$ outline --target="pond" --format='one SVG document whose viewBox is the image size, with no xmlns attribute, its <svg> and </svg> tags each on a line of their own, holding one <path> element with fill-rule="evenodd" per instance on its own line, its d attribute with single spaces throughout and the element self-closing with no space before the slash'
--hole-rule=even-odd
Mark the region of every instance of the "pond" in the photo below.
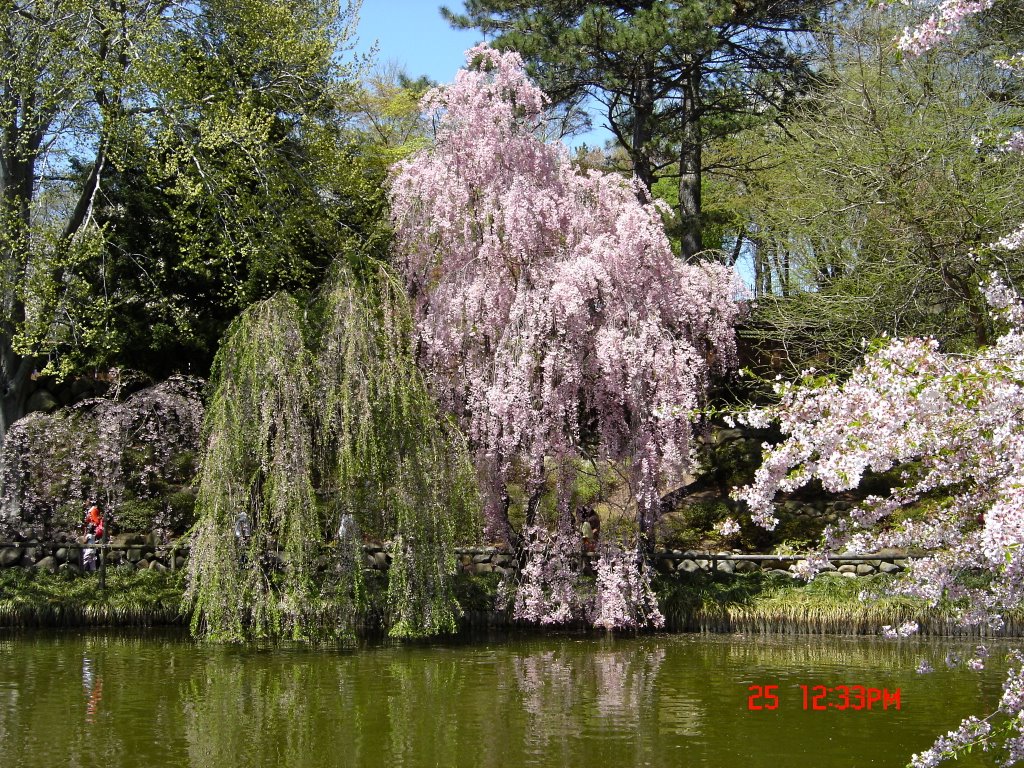
<svg viewBox="0 0 1024 768">
<path fill-rule="evenodd" d="M 969 652 L 972 646 L 952 641 L 892 641 L 852 638 L 661 635 L 622 639 L 566 635 L 481 637 L 469 642 L 412 645 L 368 644 L 356 649 L 228 648 L 197 645 L 178 635 L 163 633 L 130 634 L 66 631 L 0 635 L 0 764 L 9 765 L 138 766 L 152 767 L 321 766 L 697 766 L 746 768 L 900 766 L 968 714 L 991 711 L 1000 696 L 1002 662 L 981 674 L 946 670 L 943 660 L 949 651 Z M 929 659 L 937 672 L 919 676 L 912 671 L 920 659 Z M 997 764 L 976 756 L 956 766 Z M 776 686 L 758 699 L 751 685 Z M 817 685 L 831 689 L 814 708 Z"/>
</svg>

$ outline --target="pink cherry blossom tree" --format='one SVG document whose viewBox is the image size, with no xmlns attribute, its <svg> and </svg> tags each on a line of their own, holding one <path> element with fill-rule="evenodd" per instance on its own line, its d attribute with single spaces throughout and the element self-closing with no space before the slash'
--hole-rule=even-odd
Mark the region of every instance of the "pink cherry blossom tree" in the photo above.
<svg viewBox="0 0 1024 768">
<path fill-rule="evenodd" d="M 454 83 L 428 92 L 421 105 L 435 117 L 435 145 L 399 165 L 391 189 L 396 261 L 414 301 L 419 358 L 442 405 L 462 422 L 490 483 L 489 526 L 491 534 L 509 538 L 507 485 L 515 478 L 527 487 L 527 527 L 535 524 L 537 505 L 550 475 L 557 480 L 561 527 L 573 530 L 568 503 L 575 463 L 582 457 L 626 463 L 641 537 L 649 535 L 658 510 L 659 490 L 691 463 L 691 424 L 713 371 L 724 371 L 735 363 L 734 323 L 739 312 L 739 283 L 732 270 L 716 264 L 688 265 L 674 258 L 657 209 L 634 182 L 612 174 L 576 172 L 563 145 L 543 141 L 546 96 L 526 77 L 520 55 L 480 46 L 467 51 L 468 67 L 459 72 Z"/>
<path fill-rule="evenodd" d="M 827 492 L 856 488 L 866 471 L 900 471 L 901 483 L 885 496 L 871 496 L 825 532 L 822 551 L 808 558 L 804 574 L 811 578 L 824 562 L 823 554 L 847 548 L 865 552 L 888 546 L 924 548 L 930 555 L 914 562 L 892 589 L 954 608 L 963 624 L 1002 627 L 1005 612 L 1024 606 L 1024 320 L 1024 303 L 995 273 L 986 287 L 987 301 L 1006 329 L 994 345 L 970 355 L 944 355 L 935 339 L 884 340 L 843 383 L 779 385 L 780 404 L 746 416 L 752 425 L 778 421 L 786 438 L 768 451 L 753 483 L 736 494 L 748 503 L 753 519 L 769 529 L 775 526 L 774 495 L 819 480 Z M 931 768 L 973 746 L 1000 752 L 1006 766 L 1024 759 L 1024 655 L 1014 651 L 1015 668 L 1009 672 L 998 709 L 983 719 L 971 717 L 912 759 L 914 768 Z M 991 0 L 941 0 L 925 23 L 906 31 L 898 44 L 911 55 L 921 55 L 956 32 L 966 18 L 992 6 Z M 1023 227 L 992 244 L 993 254 L 1024 249 Z M 996 152 L 1024 152 L 1021 132 L 1002 138 Z M 961 575 L 971 570 L 990 576 L 985 586 L 964 583 Z M 915 623 L 884 629 L 887 636 L 902 636 L 918 631 Z M 1022 61 L 1020 53 L 1005 60 L 1001 66 L 1020 72 Z M 980 669 L 987 653 L 983 646 L 966 667 Z M 901 514 L 910 508 L 929 510 L 927 516 Z"/>
<path fill-rule="evenodd" d="M 609 594 L 610 587 L 623 584 L 630 594 L 650 591 L 638 547 L 649 543 L 662 489 L 691 464 L 691 425 L 713 371 L 726 371 L 735 361 L 734 323 L 739 312 L 740 283 L 731 270 L 716 264 L 688 265 L 673 256 L 658 210 L 636 183 L 613 174 L 576 172 L 563 145 L 544 142 L 546 96 L 526 77 L 521 56 L 480 45 L 467 52 L 467 65 L 452 84 L 427 93 L 421 106 L 434 117 L 435 145 L 398 165 L 391 191 L 396 261 L 414 301 L 419 360 L 444 408 L 459 419 L 469 436 L 485 486 L 489 534 L 509 541 L 518 539 L 509 522 L 509 486 L 514 480 L 525 488 L 524 569 L 515 616 L 543 623 L 579 620 L 582 609 L 571 595 L 572 567 L 555 567 L 566 558 L 549 559 L 550 552 L 580 551 L 569 498 L 581 458 L 622 466 L 635 510 L 633 580 L 621 577 L 623 559 L 604 558 L 602 626 L 634 626 L 651 614 L 647 602 Z M 557 513 L 550 536 L 538 528 L 538 504 L 553 480 Z"/>
</svg>

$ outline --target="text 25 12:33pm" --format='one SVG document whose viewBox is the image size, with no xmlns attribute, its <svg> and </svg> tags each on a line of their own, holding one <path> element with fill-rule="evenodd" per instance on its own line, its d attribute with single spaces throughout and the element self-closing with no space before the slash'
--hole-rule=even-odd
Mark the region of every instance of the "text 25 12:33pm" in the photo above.
<svg viewBox="0 0 1024 768">
<path fill-rule="evenodd" d="M 852 711 L 901 709 L 901 690 L 898 688 L 891 692 L 886 688 L 879 688 L 860 685 L 839 685 L 831 687 L 823 685 L 809 686 L 801 683 L 802 708 L 807 711 Z M 776 710 L 780 707 L 779 685 L 755 685 L 748 686 L 748 710 Z"/>
</svg>

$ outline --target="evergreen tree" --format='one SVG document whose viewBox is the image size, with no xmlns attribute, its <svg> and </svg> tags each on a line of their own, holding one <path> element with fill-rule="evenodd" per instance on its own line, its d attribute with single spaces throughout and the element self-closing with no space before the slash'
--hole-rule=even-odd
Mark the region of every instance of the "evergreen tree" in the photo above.
<svg viewBox="0 0 1024 768">
<path fill-rule="evenodd" d="M 714 138 L 734 132 L 784 106 L 801 85 L 806 65 L 794 43 L 826 3 L 821 0 L 712 0 L 705 2 L 610 1 L 581 3 L 574 0 L 466 0 L 463 14 L 442 8 L 443 15 L 458 28 L 477 28 L 491 37 L 495 48 L 517 50 L 527 61 L 538 84 L 558 103 L 579 104 L 588 98 L 598 101 L 616 141 L 627 150 L 635 174 L 649 190 L 660 175 L 675 174 L 678 178 L 678 232 L 683 256 L 690 259 L 703 249 L 702 195 L 703 149 Z"/>
</svg>

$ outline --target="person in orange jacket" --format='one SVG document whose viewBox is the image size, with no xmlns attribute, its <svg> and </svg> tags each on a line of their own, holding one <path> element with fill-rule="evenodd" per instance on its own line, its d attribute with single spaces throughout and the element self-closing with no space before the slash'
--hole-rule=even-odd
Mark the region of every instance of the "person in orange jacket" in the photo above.
<svg viewBox="0 0 1024 768">
<path fill-rule="evenodd" d="M 89 500 L 86 505 L 88 509 L 85 516 L 84 526 L 87 530 L 90 525 L 102 530 L 103 525 L 103 515 L 98 506 L 93 500 Z"/>
</svg>

